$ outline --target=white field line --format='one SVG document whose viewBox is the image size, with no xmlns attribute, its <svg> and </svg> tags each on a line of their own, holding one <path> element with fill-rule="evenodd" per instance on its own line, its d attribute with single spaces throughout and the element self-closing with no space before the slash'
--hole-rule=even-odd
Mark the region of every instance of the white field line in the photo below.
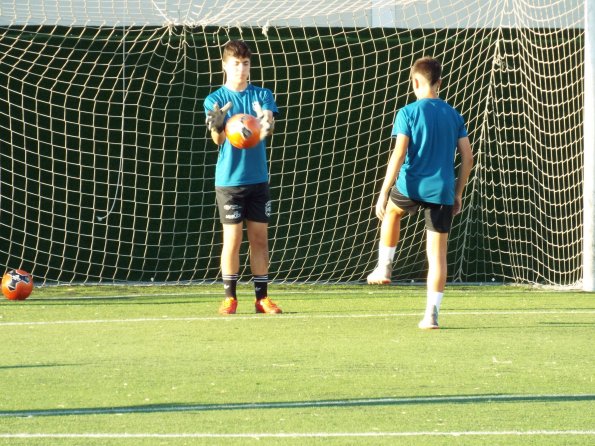
<svg viewBox="0 0 595 446">
<path fill-rule="evenodd" d="M 484 403 L 533 402 L 586 401 L 595 401 L 595 394 L 488 394 L 486 395 L 460 396 L 405 397 L 373 398 L 367 398 L 348 400 L 331 400 L 253 403 L 201 404 L 174 405 L 106 407 L 102 408 L 45 409 L 16 411 L 0 411 L 0 418 L 26 418 L 64 416 L 102 415 L 115 415 L 156 413 L 205 412 L 235 410 L 291 409 L 316 408 L 330 408 L 372 406 L 386 406 L 420 404 L 431 404 Z"/>
<path fill-rule="evenodd" d="M 62 320 L 50 321 L 24 321 L 0 322 L 0 328 L 14 326 L 56 325 L 77 324 L 94 324 L 127 323 L 166 322 L 185 322 L 218 321 L 226 322 L 252 320 L 256 321 L 294 319 L 312 319 L 377 318 L 408 317 L 418 317 L 424 313 L 413 311 L 409 313 L 399 313 L 353 314 L 288 314 L 269 316 L 256 314 L 252 315 L 180 317 L 172 317 L 164 316 L 160 317 L 117 319 Z M 595 310 L 532 310 L 512 311 L 508 310 L 466 311 L 443 311 L 440 315 L 560 315 L 595 314 Z"/>
<path fill-rule="evenodd" d="M 364 295 L 369 296 L 392 297 L 397 293 L 404 288 L 409 292 L 411 290 L 419 291 L 420 295 L 425 295 L 426 291 L 426 287 L 425 282 L 417 282 L 413 284 L 405 283 L 400 283 L 394 286 L 371 287 L 368 285 L 356 285 L 362 287 L 362 289 L 324 289 L 324 285 L 318 285 L 312 288 L 302 290 L 294 289 L 276 289 L 276 293 L 280 295 L 303 296 L 309 296 L 313 293 L 323 293 L 330 296 L 339 295 Z M 196 298 L 203 297 L 214 297 L 218 298 L 222 296 L 222 291 L 218 290 L 196 290 L 188 292 L 171 292 L 147 293 L 107 295 L 51 296 L 40 298 L 49 301 L 53 299 L 62 301 L 93 300 L 114 300 L 132 298 L 188 297 Z M 501 288 L 504 292 L 512 288 L 517 291 L 522 288 L 512 286 L 506 287 L 500 285 L 484 284 L 480 284 L 483 286 L 489 286 L 492 290 Z M 573 292 L 580 288 L 571 288 L 569 289 L 555 290 L 561 292 Z M 243 287 L 249 287 L 252 282 L 244 282 L 237 284 Z M 459 287 L 464 288 L 468 286 L 464 285 L 452 285 L 454 288 Z M 467 287 L 480 289 L 480 287 L 472 284 Z M 29 300 L 36 300 L 35 295 Z M 111 285 L 103 285 L 108 288 Z M 268 285 L 275 285 L 273 282 Z"/>
<path fill-rule="evenodd" d="M 494 436 L 595 436 L 595 430 L 542 430 L 522 431 L 511 430 L 507 431 L 470 431 L 436 432 L 432 431 L 408 432 L 321 432 L 299 433 L 234 433 L 227 434 L 205 433 L 89 433 L 71 434 L 49 433 L 24 433 L 6 434 L 0 433 L 0 438 L 7 439 L 177 439 L 185 439 L 190 438 L 201 439 L 251 439 L 274 438 L 332 438 L 391 437 L 451 437 Z"/>
<path fill-rule="evenodd" d="M 37 299 L 38 300 L 42 299 L 50 301 L 54 299 L 62 301 L 93 300 L 93 299 L 102 300 L 113 300 L 133 298 L 149 298 L 172 297 L 190 297 L 194 298 L 207 297 L 214 297 L 219 298 L 222 296 L 222 292 L 218 290 L 208 291 L 202 291 L 196 292 L 155 293 L 139 294 L 95 295 L 65 296 L 58 296 L 54 295 Z M 382 296 L 391 297 L 395 295 L 396 291 L 390 287 L 369 291 L 361 291 L 356 289 L 340 290 L 324 290 L 324 294 L 329 295 L 351 295 Z M 278 290 L 279 295 L 306 296 L 310 296 L 313 292 L 320 293 L 318 290 L 309 289 L 307 290 Z M 425 284 L 419 285 L 420 294 L 426 294 Z M 248 286 L 248 284 L 238 284 L 242 286 Z M 406 287 L 415 288 L 405 284 Z M 29 300 L 37 300 L 34 297 Z"/>
</svg>

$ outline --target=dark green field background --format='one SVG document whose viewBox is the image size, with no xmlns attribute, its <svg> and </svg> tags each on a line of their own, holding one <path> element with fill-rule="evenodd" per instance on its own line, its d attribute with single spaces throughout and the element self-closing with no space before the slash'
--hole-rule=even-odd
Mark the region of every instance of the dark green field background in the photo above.
<svg viewBox="0 0 595 446">
<path fill-rule="evenodd" d="M 243 38 L 253 47 L 252 82 L 272 89 L 281 112 L 269 150 L 275 216 L 271 224 L 271 278 L 277 281 L 351 282 L 364 280 L 375 261 L 379 225 L 372 210 L 389 155 L 391 129 L 396 110 L 413 100 L 407 81 L 413 59 L 428 54 L 443 60 L 445 85 L 440 94 L 465 115 L 477 163 L 465 197 L 465 212 L 455 220 L 449 251 L 449 280 L 468 282 L 529 282 L 571 284 L 581 279 L 582 103 L 582 30 L 437 30 L 271 28 L 266 36 L 257 28 L 96 28 L 0 28 L 0 267 L 31 270 L 39 283 L 102 282 L 210 282 L 219 278 L 220 226 L 214 203 L 213 181 L 217 150 L 207 138 L 202 105 L 205 96 L 223 83 L 219 47 L 230 38 Z M 407 220 L 395 263 L 395 280 L 423 280 L 425 273 L 423 222 L 416 218 Z"/>
</svg>

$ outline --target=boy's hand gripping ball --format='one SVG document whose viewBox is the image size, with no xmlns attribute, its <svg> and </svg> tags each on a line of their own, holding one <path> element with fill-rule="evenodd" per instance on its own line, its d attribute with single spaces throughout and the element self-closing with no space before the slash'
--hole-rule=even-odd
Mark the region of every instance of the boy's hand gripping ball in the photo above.
<svg viewBox="0 0 595 446">
<path fill-rule="evenodd" d="M 219 132 L 222 132 L 224 128 L 224 122 L 227 111 L 233 106 L 232 102 L 229 102 L 219 109 L 219 105 L 215 102 L 213 109 L 207 112 L 206 123 L 208 130 L 215 130 Z"/>
<path fill-rule="evenodd" d="M 269 121 L 267 116 L 261 106 L 258 102 L 253 102 L 253 108 L 257 115 L 257 119 L 259 120 L 261 128 L 260 131 L 260 139 L 263 140 L 270 134 L 272 130 L 272 126 L 270 121 Z"/>
</svg>

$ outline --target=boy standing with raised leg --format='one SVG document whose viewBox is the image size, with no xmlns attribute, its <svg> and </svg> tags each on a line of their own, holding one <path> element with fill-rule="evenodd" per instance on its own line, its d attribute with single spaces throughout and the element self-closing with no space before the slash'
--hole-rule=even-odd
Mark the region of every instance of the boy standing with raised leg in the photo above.
<svg viewBox="0 0 595 446">
<path fill-rule="evenodd" d="M 427 239 L 426 246 L 428 263 L 426 311 L 418 326 L 422 329 L 439 329 L 438 315 L 444 292 L 447 274 L 447 243 L 453 217 L 462 211 L 462 195 L 473 165 L 473 156 L 463 118 L 455 109 L 439 97 L 441 82 L 441 64 L 436 59 L 426 57 L 416 60 L 411 70 L 411 84 L 417 100 L 401 109 L 397 114 L 391 135 L 397 139 L 388 164 L 385 178 L 376 205 L 376 214 L 382 222 L 378 266 L 367 278 L 368 284 L 387 284 L 391 282 L 392 264 L 399 237 L 401 217 L 424 210 Z M 461 155 L 461 163 L 457 179 L 454 168 L 456 150 Z"/>
</svg>

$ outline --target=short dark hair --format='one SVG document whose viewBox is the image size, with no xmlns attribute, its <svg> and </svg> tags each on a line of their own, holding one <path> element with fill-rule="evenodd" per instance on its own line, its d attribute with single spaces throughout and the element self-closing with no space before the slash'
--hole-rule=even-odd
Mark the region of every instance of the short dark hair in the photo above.
<svg viewBox="0 0 595 446">
<path fill-rule="evenodd" d="M 422 76 L 432 85 L 436 84 L 441 78 L 442 74 L 442 68 L 440 63 L 438 60 L 431 57 L 423 57 L 417 60 L 416 60 L 412 67 L 411 71 L 411 75 L 418 74 Z"/>
<path fill-rule="evenodd" d="M 246 58 L 250 59 L 251 55 L 251 51 L 248 45 L 242 40 L 230 40 L 224 45 L 223 50 L 222 59 L 224 60 L 230 57 L 242 58 Z"/>
</svg>

